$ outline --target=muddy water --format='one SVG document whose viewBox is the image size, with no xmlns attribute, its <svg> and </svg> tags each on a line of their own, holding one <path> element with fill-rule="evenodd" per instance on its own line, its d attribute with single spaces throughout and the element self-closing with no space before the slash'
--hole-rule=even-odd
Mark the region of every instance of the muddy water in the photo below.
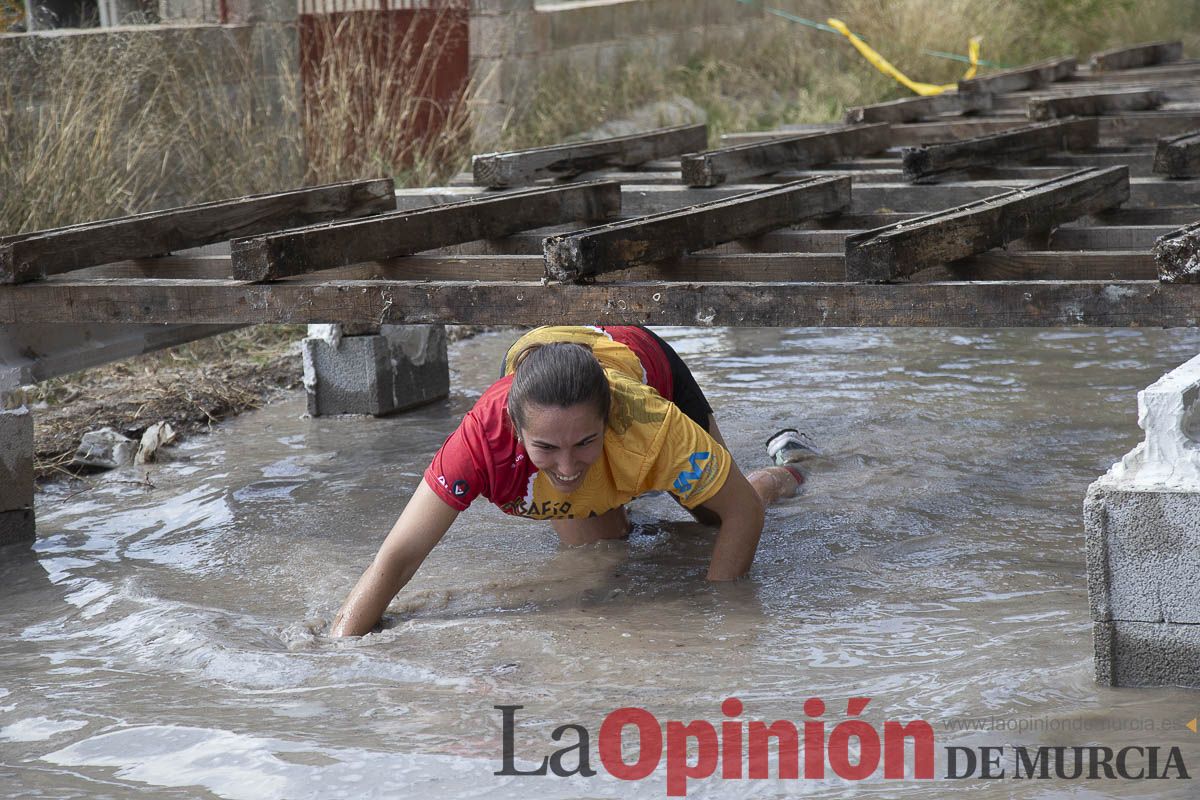
<svg viewBox="0 0 1200 800">
<path fill-rule="evenodd" d="M 739 464 L 758 465 L 765 435 L 787 424 L 810 431 L 825 452 L 804 497 L 771 510 L 751 580 L 716 587 L 701 580 L 713 536 L 659 496 L 634 504 L 635 533 L 628 541 L 561 551 L 547 526 L 511 519 L 480 503 L 466 513 L 393 605 L 384 630 L 357 641 L 326 638 L 331 617 L 418 481 L 428 458 L 491 378 L 512 335 L 490 334 L 454 346 L 452 399 L 395 419 L 305 419 L 299 397 L 244 416 L 179 448 L 168 464 L 104 476 L 89 490 L 55 488 L 38 497 L 40 539 L 33 551 L 6 549 L 0 562 L 0 788 L 7 797 L 664 797 L 665 770 L 627 784 L 607 776 L 595 752 L 601 720 L 619 706 L 641 706 L 661 720 L 722 722 L 721 700 L 740 697 L 746 720 L 806 720 L 804 700 L 825 699 L 827 731 L 844 718 L 848 697 L 872 698 L 861 717 L 880 730 L 885 720 L 927 719 L 935 728 L 940 776 L 946 746 L 1089 745 L 1180 746 L 1187 768 L 1200 772 L 1200 737 L 1181 726 L 1200 713 L 1200 697 L 1181 690 L 1113 690 L 1093 685 L 1080 504 L 1087 484 L 1137 441 L 1135 392 L 1200 350 L 1200 334 L 1182 331 L 664 330 L 707 389 Z M 824 780 L 691 780 L 689 796 L 940 796 L 961 791 L 980 797 L 1196 797 L 1192 781 L 888 781 L 879 774 L 853 785 L 828 772 Z M 515 738 L 518 767 L 554 751 L 551 731 L 575 722 L 590 731 L 595 778 L 494 776 L 501 766 L 500 704 L 522 705 Z"/>
</svg>

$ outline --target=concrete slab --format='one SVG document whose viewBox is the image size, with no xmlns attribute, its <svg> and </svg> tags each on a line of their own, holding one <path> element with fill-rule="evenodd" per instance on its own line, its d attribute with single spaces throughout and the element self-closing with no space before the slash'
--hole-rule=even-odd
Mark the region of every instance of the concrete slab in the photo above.
<svg viewBox="0 0 1200 800">
<path fill-rule="evenodd" d="M 445 331 L 442 325 L 381 326 L 379 334 L 344 335 L 340 325 L 310 325 L 310 337 L 303 342 L 304 381 L 308 396 L 308 411 L 314 416 L 345 414 L 365 414 L 380 416 L 415 407 L 448 396 L 449 378 Z"/>
<path fill-rule="evenodd" d="M 1200 625 L 1122 621 L 1094 622 L 1095 665 L 1097 682 L 1103 685 L 1132 687 L 1173 686 L 1195 688 L 1200 686 Z"/>
</svg>

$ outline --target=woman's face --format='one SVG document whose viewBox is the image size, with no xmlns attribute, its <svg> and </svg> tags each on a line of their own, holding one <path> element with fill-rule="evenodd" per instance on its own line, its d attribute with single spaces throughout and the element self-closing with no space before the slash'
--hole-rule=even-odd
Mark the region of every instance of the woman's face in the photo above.
<svg viewBox="0 0 1200 800">
<path fill-rule="evenodd" d="M 588 469 L 600 458 L 603 448 L 604 422 L 596 408 L 588 403 L 566 407 L 531 405 L 526 408 L 526 423 L 519 436 L 531 461 L 550 481 L 559 492 L 570 493 L 582 485 Z"/>
</svg>

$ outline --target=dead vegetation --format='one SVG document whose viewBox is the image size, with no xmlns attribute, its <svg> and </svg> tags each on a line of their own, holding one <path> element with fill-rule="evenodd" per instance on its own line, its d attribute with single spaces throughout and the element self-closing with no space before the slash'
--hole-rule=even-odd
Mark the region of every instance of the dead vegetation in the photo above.
<svg viewBox="0 0 1200 800">
<path fill-rule="evenodd" d="M 40 480 L 77 473 L 70 463 L 83 433 L 108 426 L 133 439 L 151 425 L 164 420 L 183 436 L 205 430 L 223 418 L 257 407 L 281 391 L 297 388 L 301 381 L 301 364 L 296 351 L 305 331 L 304 325 L 276 325 L 242 329 L 37 384 L 29 389 L 26 396 L 34 411 L 36 476 Z"/>
</svg>

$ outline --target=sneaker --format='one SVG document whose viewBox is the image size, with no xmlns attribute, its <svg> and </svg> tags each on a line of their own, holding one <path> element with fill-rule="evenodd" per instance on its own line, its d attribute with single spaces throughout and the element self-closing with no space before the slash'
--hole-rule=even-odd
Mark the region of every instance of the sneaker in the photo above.
<svg viewBox="0 0 1200 800">
<path fill-rule="evenodd" d="M 774 464 L 781 466 L 802 461 L 815 456 L 818 452 L 805 435 L 794 429 L 782 429 L 767 440 L 766 447 L 767 454 Z"/>
</svg>

